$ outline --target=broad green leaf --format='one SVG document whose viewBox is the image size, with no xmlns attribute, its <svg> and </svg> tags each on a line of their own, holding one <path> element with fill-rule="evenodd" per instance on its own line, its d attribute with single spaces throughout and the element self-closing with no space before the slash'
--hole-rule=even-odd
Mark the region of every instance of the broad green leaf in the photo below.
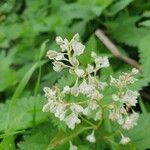
<svg viewBox="0 0 150 150">
<path fill-rule="evenodd" d="M 149 127 L 150 119 L 150 114 L 141 114 L 139 119 L 138 121 L 138 125 L 134 128 L 128 132 L 128 136 L 130 137 L 132 142 L 136 145 L 137 150 L 144 150 L 150 148 L 150 125 Z"/>
<path fill-rule="evenodd" d="M 16 150 L 14 139 L 14 137 L 13 136 L 9 136 L 3 140 L 2 141 L 0 144 L 0 150 Z"/>
<path fill-rule="evenodd" d="M 26 129 L 33 126 L 33 116 L 34 110 L 36 114 L 35 119 L 35 124 L 38 124 L 46 120 L 47 118 L 47 114 L 42 112 L 42 108 L 44 104 L 44 100 L 42 96 L 38 95 L 40 96 L 31 97 L 27 98 L 21 98 L 16 101 L 16 105 L 15 105 L 9 109 L 8 110 L 11 101 L 6 101 L 8 102 L 4 104 L 0 104 L 0 125 L 0 130 L 4 135 L 5 137 L 5 132 L 7 134 L 10 132 L 17 131 L 21 130 Z M 7 118 L 7 117 L 9 113 L 9 118 Z"/>
<path fill-rule="evenodd" d="M 19 142 L 18 145 L 20 150 L 45 150 L 48 145 L 50 140 L 52 140 L 52 139 L 54 135 L 57 130 L 52 125 L 50 122 L 46 122 L 46 123 L 41 124 L 36 127 L 37 128 L 32 129 L 30 134 L 29 135 L 25 135 L 23 139 L 23 141 Z"/>
</svg>

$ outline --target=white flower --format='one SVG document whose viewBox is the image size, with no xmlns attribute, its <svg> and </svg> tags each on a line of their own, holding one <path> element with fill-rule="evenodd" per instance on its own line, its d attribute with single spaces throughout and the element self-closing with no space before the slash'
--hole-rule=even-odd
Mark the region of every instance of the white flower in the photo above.
<svg viewBox="0 0 150 150">
<path fill-rule="evenodd" d="M 77 146 L 73 145 L 71 141 L 70 140 L 69 145 L 70 145 L 69 150 L 78 150 Z"/>
<path fill-rule="evenodd" d="M 65 86 L 63 89 L 63 93 L 66 94 L 68 94 L 70 91 L 70 87 L 69 86 Z"/>
<path fill-rule="evenodd" d="M 139 114 L 135 112 L 134 111 L 131 115 L 126 117 L 123 125 L 122 124 L 122 128 L 128 130 L 132 128 L 137 125 L 137 121 L 139 116 Z"/>
<path fill-rule="evenodd" d="M 70 62 L 72 65 L 77 67 L 79 65 L 79 61 L 75 58 L 77 57 L 75 57 L 74 56 L 70 58 Z"/>
<path fill-rule="evenodd" d="M 76 83 L 71 89 L 71 94 L 75 96 L 78 96 L 79 94 L 79 88 Z"/>
<path fill-rule="evenodd" d="M 120 114 L 116 111 L 110 111 L 109 115 L 109 119 L 111 119 L 113 121 L 118 120 L 120 118 Z"/>
<path fill-rule="evenodd" d="M 85 70 L 81 69 L 78 68 L 74 70 L 77 76 L 79 77 L 83 77 L 84 73 L 84 71 Z"/>
<path fill-rule="evenodd" d="M 54 59 L 58 54 L 56 51 L 50 50 L 47 52 L 47 57 L 50 59 Z"/>
<path fill-rule="evenodd" d="M 80 84 L 79 88 L 80 92 L 86 95 L 91 95 L 92 94 L 94 89 L 93 88 L 91 85 L 87 84 L 85 80 Z"/>
<path fill-rule="evenodd" d="M 123 71 L 122 75 L 120 75 L 118 79 L 114 78 L 115 77 L 110 76 L 111 79 L 110 84 L 112 86 L 116 86 L 117 88 L 121 88 L 125 87 L 130 84 L 132 84 L 136 81 L 138 80 L 132 76 L 136 75 L 133 73 L 132 74 L 132 70 L 130 73 L 124 73 Z"/>
<path fill-rule="evenodd" d="M 60 72 L 65 66 L 62 62 L 54 61 L 53 64 L 53 68 L 56 72 Z"/>
<path fill-rule="evenodd" d="M 122 134 L 121 133 L 122 138 L 121 136 L 120 144 L 123 144 L 124 145 L 130 142 L 130 138 L 128 137 L 126 137 Z"/>
<path fill-rule="evenodd" d="M 87 140 L 92 143 L 95 143 L 96 141 L 96 139 L 94 135 L 94 129 L 91 134 L 86 137 L 86 141 Z"/>
<path fill-rule="evenodd" d="M 119 99 L 118 95 L 114 94 L 113 93 L 112 98 L 114 101 L 119 101 Z"/>
<path fill-rule="evenodd" d="M 63 103 L 58 103 L 56 106 L 55 111 L 54 109 L 54 114 L 56 118 L 57 116 L 60 120 L 60 121 L 64 120 L 65 116 L 65 111 L 66 105 L 62 104 Z"/>
<path fill-rule="evenodd" d="M 99 93 L 100 92 L 96 90 L 94 91 L 93 92 L 91 95 L 88 95 L 92 98 L 91 99 L 95 100 L 99 100 L 103 98 L 103 95 Z"/>
<path fill-rule="evenodd" d="M 91 53 L 91 57 L 95 58 L 93 59 L 97 58 L 97 54 L 93 51 Z"/>
<path fill-rule="evenodd" d="M 122 98 L 122 100 L 128 107 L 135 106 L 136 106 L 137 100 L 138 95 L 139 97 L 139 93 L 136 91 L 127 90 L 125 94 Z"/>
<path fill-rule="evenodd" d="M 139 70 L 135 68 L 134 69 L 133 67 L 132 72 L 134 75 L 140 72 L 139 71 Z"/>
<path fill-rule="evenodd" d="M 56 43 L 59 45 L 63 44 L 63 39 L 59 36 L 57 36 L 56 39 Z"/>
<path fill-rule="evenodd" d="M 74 103 L 72 103 L 70 107 L 70 108 L 73 112 L 78 113 L 83 112 L 83 110 L 84 110 L 82 106 Z"/>
<path fill-rule="evenodd" d="M 55 97 L 56 93 L 56 91 L 54 91 L 48 87 L 44 87 L 43 90 L 45 92 L 45 96 L 49 99 L 53 99 Z"/>
<path fill-rule="evenodd" d="M 97 57 L 95 60 L 96 68 L 97 70 L 101 68 L 104 68 L 109 66 L 109 62 L 107 57 Z"/>
<path fill-rule="evenodd" d="M 84 51 L 85 47 L 82 43 L 75 41 L 73 42 L 72 43 L 72 47 L 74 51 L 74 55 L 78 55 L 77 56 L 81 55 Z"/>
<path fill-rule="evenodd" d="M 73 130 L 75 128 L 75 124 L 79 124 L 81 122 L 80 119 L 79 119 L 77 114 L 76 113 L 72 113 L 66 117 L 65 120 L 66 123 L 68 127 L 69 128 Z"/>
</svg>

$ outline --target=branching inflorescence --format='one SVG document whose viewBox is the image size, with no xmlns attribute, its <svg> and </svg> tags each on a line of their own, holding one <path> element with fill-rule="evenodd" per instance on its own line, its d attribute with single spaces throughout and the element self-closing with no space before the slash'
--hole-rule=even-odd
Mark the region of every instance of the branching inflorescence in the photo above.
<svg viewBox="0 0 150 150">
<path fill-rule="evenodd" d="M 88 120 L 92 118 L 95 123 L 100 122 L 104 119 L 102 113 L 103 115 L 103 106 L 101 102 L 104 98 L 103 91 L 108 85 L 116 88 L 115 92 L 112 96 L 112 101 L 107 107 L 109 111 L 109 115 L 108 118 L 113 121 L 118 123 L 122 129 L 127 130 L 132 128 L 137 125 L 137 120 L 139 115 L 132 108 L 132 106 L 136 106 L 137 98 L 139 95 L 137 91 L 132 91 L 127 88 L 129 84 L 133 84 L 137 79 L 133 77 L 138 73 L 137 69 L 133 68 L 131 72 L 127 73 L 123 73 L 117 78 L 110 76 L 110 83 L 103 82 L 98 80 L 97 73 L 98 71 L 103 68 L 109 67 L 109 62 L 107 57 L 100 57 L 94 52 L 90 53 L 94 63 L 87 65 L 86 69 L 81 68 L 79 63 L 78 56 L 84 53 L 85 47 L 79 40 L 79 34 L 77 34 L 69 41 L 60 37 L 56 37 L 56 43 L 61 47 L 61 52 L 57 52 L 50 49 L 47 53 L 48 58 L 53 61 L 53 69 L 57 72 L 59 72 L 65 68 L 67 68 L 72 75 L 76 76 L 76 82 L 71 86 L 66 85 L 62 90 L 55 86 L 51 88 L 47 87 L 44 87 L 45 96 L 46 96 L 48 100 L 47 104 L 44 105 L 43 110 L 45 112 L 50 112 L 54 114 L 60 121 L 64 121 L 68 127 L 73 130 L 77 124 L 81 123 L 82 119 Z M 67 94 L 76 97 L 80 95 L 84 95 L 86 97 L 84 101 L 82 100 L 77 102 L 74 100 L 69 101 L 69 102 L 65 99 Z M 96 140 L 94 133 L 96 129 L 97 125 L 95 125 L 91 134 L 85 138 L 90 142 L 95 142 Z M 126 144 L 131 140 L 127 137 L 125 137 L 121 132 L 121 139 L 120 144 Z M 70 150 L 71 148 L 75 149 L 77 147 L 70 142 Z"/>
</svg>

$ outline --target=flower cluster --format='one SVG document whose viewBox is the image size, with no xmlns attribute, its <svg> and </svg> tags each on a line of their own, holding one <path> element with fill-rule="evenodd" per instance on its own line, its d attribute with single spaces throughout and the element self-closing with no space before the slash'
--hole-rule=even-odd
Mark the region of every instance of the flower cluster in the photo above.
<svg viewBox="0 0 150 150">
<path fill-rule="evenodd" d="M 83 117 L 90 118 L 96 121 L 98 120 L 102 120 L 102 107 L 101 102 L 104 97 L 103 90 L 107 87 L 108 83 L 100 81 L 97 76 L 97 73 L 100 69 L 108 67 L 110 65 L 107 57 L 100 57 L 94 52 L 90 53 L 93 60 L 93 64 L 87 64 L 86 68 L 82 68 L 79 63 L 78 58 L 84 51 L 85 47 L 79 40 L 79 36 L 77 33 L 70 41 L 66 39 L 62 39 L 61 37 L 56 37 L 56 43 L 61 47 L 61 52 L 57 52 L 53 50 L 49 50 L 47 53 L 48 59 L 52 60 L 53 68 L 56 72 L 60 72 L 62 70 L 66 68 L 68 69 L 70 74 L 76 75 L 76 80 L 72 86 L 66 85 L 61 91 L 56 85 L 51 88 L 47 87 L 44 88 L 45 95 L 49 101 L 43 107 L 43 112 L 49 112 L 53 113 L 55 117 L 59 118 L 60 121 L 64 121 L 68 127 L 73 130 L 76 124 L 80 124 Z M 122 128 L 128 130 L 134 127 L 137 123 L 138 113 L 134 112 L 131 107 L 136 105 L 137 101 L 137 97 L 139 96 L 138 92 L 127 89 L 128 84 L 134 83 L 137 80 L 133 77 L 138 73 L 138 69 L 132 69 L 131 73 L 124 73 L 117 79 L 111 76 L 109 85 L 117 88 L 117 92 L 112 95 L 112 104 L 108 107 L 110 110 L 109 118 L 113 121 L 115 121 L 120 124 Z M 78 102 L 72 99 L 68 102 L 66 99 L 66 95 L 72 95 L 72 97 L 77 97 L 82 95 L 87 98 Z M 95 128 L 91 134 L 85 138 L 90 142 L 95 142 L 96 140 L 94 133 Z M 122 137 L 120 143 L 125 144 L 131 140 L 127 137 L 125 137 L 121 133 Z M 70 149 L 78 149 L 70 141 Z M 128 113 L 131 109 L 132 113 Z"/>
<path fill-rule="evenodd" d="M 138 70 L 134 68 L 133 68 L 131 72 L 127 73 L 123 73 L 123 75 L 120 75 L 118 79 L 115 78 L 111 76 L 111 80 L 110 82 L 111 86 L 113 86 L 117 88 L 116 93 L 112 95 L 112 99 L 113 103 L 111 104 L 111 108 L 110 112 L 109 117 L 112 121 L 116 121 L 117 123 L 121 125 L 121 126 L 124 130 L 128 130 L 132 128 L 137 125 L 137 121 L 139 116 L 139 114 L 135 112 L 132 108 L 132 107 L 136 106 L 137 102 L 137 99 L 139 95 L 140 94 L 136 91 L 129 90 L 127 87 L 129 84 L 133 84 L 137 79 L 133 77 L 138 73 Z M 122 141 L 121 139 L 120 143 L 124 144 L 129 142 L 130 141 L 128 137 L 125 138 L 122 134 Z M 127 142 L 124 142 L 125 141 Z"/>
<path fill-rule="evenodd" d="M 99 81 L 94 74 L 96 74 L 99 69 L 104 68 L 109 66 L 109 63 L 107 57 L 98 57 L 93 51 L 91 55 L 92 56 L 95 63 L 95 67 L 93 64 L 93 66 L 89 64 L 88 65 L 86 69 L 81 69 L 79 66 L 79 62 L 77 58 L 77 56 L 81 55 L 84 51 L 85 47 L 82 43 L 79 42 L 79 36 L 77 33 L 72 39 L 70 42 L 66 39 L 63 40 L 61 37 L 57 37 L 56 40 L 57 44 L 59 44 L 61 49 L 61 53 L 55 52 L 57 51 L 49 50 L 47 53 L 47 57 L 48 55 L 49 59 L 53 60 L 53 69 L 56 71 L 60 71 L 65 68 L 68 68 L 70 73 L 76 75 L 76 80 L 73 86 L 71 87 L 70 88 L 67 84 L 61 92 L 55 85 L 54 89 L 51 89 L 47 87 L 44 88 L 45 95 L 48 99 L 48 103 L 43 107 L 43 111 L 45 112 L 49 111 L 52 113 L 62 121 L 66 122 L 66 124 L 70 129 L 74 129 L 75 128 L 75 124 L 78 124 L 82 121 L 78 118 L 82 114 L 91 117 L 89 116 L 93 114 L 94 111 L 95 115 L 94 120 L 98 120 L 101 119 L 101 111 L 100 107 L 98 103 L 103 97 L 101 91 L 104 90 L 107 85 L 107 83 Z M 86 100 L 87 105 L 83 107 L 83 106 L 73 102 L 69 103 L 65 102 L 65 96 L 66 94 L 70 94 L 75 96 L 76 97 L 80 94 L 84 94 L 87 98 L 87 102 Z"/>
</svg>

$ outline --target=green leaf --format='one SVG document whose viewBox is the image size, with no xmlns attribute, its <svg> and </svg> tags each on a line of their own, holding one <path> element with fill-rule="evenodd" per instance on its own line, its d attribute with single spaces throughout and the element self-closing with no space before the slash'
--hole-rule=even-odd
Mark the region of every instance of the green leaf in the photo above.
<svg viewBox="0 0 150 150">
<path fill-rule="evenodd" d="M 81 55 L 79 59 L 81 64 L 81 65 L 86 66 L 86 65 L 91 63 L 92 61 L 91 57 L 91 53 L 92 51 L 96 51 L 97 45 L 96 40 L 93 34 L 89 39 L 85 45 L 86 45 L 86 48 L 83 55 Z"/>
<path fill-rule="evenodd" d="M 24 141 L 22 141 L 19 143 L 18 144 L 20 150 L 45 150 L 49 143 L 49 141 L 50 141 L 57 130 L 54 128 L 50 122 L 46 122 L 46 123 L 41 124 L 36 127 L 37 128 L 32 129 L 31 134 L 27 135 L 24 136 Z"/>
<path fill-rule="evenodd" d="M 150 31 L 149 29 L 145 28 L 140 28 L 136 27 L 136 21 L 140 18 L 136 17 L 122 17 L 124 18 L 120 18 L 120 19 L 113 22 L 111 22 L 107 23 L 108 28 L 109 28 L 108 30 L 112 38 L 119 42 L 123 43 L 130 46 L 138 46 L 140 42 L 143 38 L 144 36 L 149 35 Z"/>
<path fill-rule="evenodd" d="M 15 105 L 16 102 L 18 97 L 20 96 L 24 89 L 26 85 L 31 77 L 33 73 L 37 68 L 38 66 L 43 64 L 46 62 L 38 62 L 34 64 L 30 69 L 24 76 L 23 78 L 17 87 L 14 93 L 11 101 L 13 106 L 14 105 Z"/>
<path fill-rule="evenodd" d="M 126 7 L 132 2 L 135 0 L 120 0 L 118 1 L 110 7 L 109 11 L 109 15 L 113 16 L 114 15 L 118 13 L 120 11 Z"/>
<path fill-rule="evenodd" d="M 44 101 L 43 97 L 39 95 L 40 96 L 31 97 L 27 98 L 22 98 L 18 100 L 15 106 L 11 107 L 11 109 L 8 109 L 10 104 L 10 100 L 9 102 L 8 100 L 6 104 L 0 104 L 0 123 L 1 121 L 0 127 L 0 131 L 5 133 L 1 135 L 1 137 L 4 136 L 5 138 L 5 134 L 7 134 L 10 132 L 26 129 L 33 126 L 33 114 L 35 110 L 36 115 L 35 120 L 35 124 L 38 124 L 46 120 L 47 118 L 47 113 L 43 113 L 42 110 L 43 104 L 44 106 Z M 9 118 L 7 118 L 7 117 L 9 113 Z"/>
<path fill-rule="evenodd" d="M 0 143 L 0 149 L 3 150 L 16 150 L 15 144 L 14 141 L 14 137 L 12 136 L 10 136 L 6 138 Z"/>
<path fill-rule="evenodd" d="M 141 42 L 140 42 L 138 47 L 139 51 L 140 60 L 142 69 L 142 73 L 141 71 L 140 76 L 138 82 L 136 82 L 136 83 L 133 87 L 138 90 L 142 88 L 143 87 L 148 86 L 148 85 L 150 82 L 150 75 L 149 77 L 150 72 L 149 68 L 150 64 L 149 57 L 147 56 L 150 56 L 149 46 L 150 36 L 148 35 L 144 36 L 146 37 L 142 37 Z"/>
<path fill-rule="evenodd" d="M 11 87 L 17 83 L 18 81 L 17 76 L 17 72 L 12 68 L 10 66 L 13 60 L 13 56 L 11 55 L 5 56 L 5 55 L 2 51 L 0 54 L 0 64 L 2 64 L 0 68 L 0 92 L 1 92 L 9 88 L 10 87 Z"/>
<path fill-rule="evenodd" d="M 134 128 L 128 132 L 128 136 L 130 137 L 132 142 L 135 144 L 137 149 L 140 150 L 144 150 L 148 148 L 150 148 L 150 125 L 149 127 L 150 119 L 150 114 L 144 114 L 140 115 L 140 117 L 138 121 L 138 125 Z"/>
<path fill-rule="evenodd" d="M 147 20 L 140 23 L 141 26 L 150 27 L 150 20 Z"/>
</svg>

